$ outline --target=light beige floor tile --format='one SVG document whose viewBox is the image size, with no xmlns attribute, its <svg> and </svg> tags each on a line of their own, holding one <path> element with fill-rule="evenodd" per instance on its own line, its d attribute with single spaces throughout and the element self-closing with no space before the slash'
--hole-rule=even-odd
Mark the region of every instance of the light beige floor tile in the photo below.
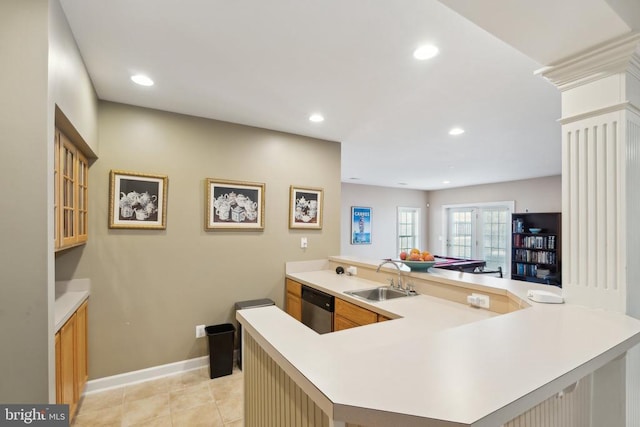
<svg viewBox="0 0 640 427">
<path fill-rule="evenodd" d="M 164 393 L 141 399 L 130 401 L 125 401 L 123 411 L 123 425 L 127 426 L 147 421 L 152 418 L 156 418 L 170 414 L 169 403 L 169 392 Z"/>
<path fill-rule="evenodd" d="M 124 400 L 125 402 L 144 398 L 159 394 L 164 393 L 176 388 L 176 384 L 181 386 L 181 375 L 178 374 L 136 384 L 126 387 L 124 391 Z"/>
<path fill-rule="evenodd" d="M 99 409 L 92 411 L 86 411 L 78 412 L 74 420 L 72 425 L 77 427 L 94 426 L 120 426 L 122 421 L 122 405 L 119 404 L 113 407 Z"/>
<path fill-rule="evenodd" d="M 201 383 L 210 380 L 209 373 L 209 367 L 204 367 L 189 371 L 181 374 L 181 382 L 183 387 L 187 387 Z"/>
<path fill-rule="evenodd" d="M 216 401 L 227 399 L 243 395 L 243 377 L 240 375 L 233 375 L 216 379 L 209 382 L 209 387 Z"/>
<path fill-rule="evenodd" d="M 182 411 L 194 407 L 203 405 L 209 403 L 213 403 L 212 395 L 206 382 L 203 382 L 199 384 L 170 392 L 170 405 L 171 411 Z"/>
<path fill-rule="evenodd" d="M 111 408 L 115 406 L 122 405 L 124 393 L 124 386 L 119 388 L 97 393 L 86 395 L 81 399 L 79 406 L 78 414 L 98 410 L 98 409 Z"/>
<path fill-rule="evenodd" d="M 244 399 L 240 396 L 235 396 L 230 398 L 216 401 L 216 404 L 221 415 L 224 423 L 229 423 L 243 418 L 244 403 Z"/>
<path fill-rule="evenodd" d="M 183 411 L 172 412 L 173 427 L 223 427 L 223 421 L 214 403 L 211 403 L 199 406 Z"/>
<path fill-rule="evenodd" d="M 141 423 L 134 424 L 129 427 L 172 427 L 172 420 L 170 415 L 166 415 L 164 416 L 158 417 L 150 419 Z"/>
</svg>

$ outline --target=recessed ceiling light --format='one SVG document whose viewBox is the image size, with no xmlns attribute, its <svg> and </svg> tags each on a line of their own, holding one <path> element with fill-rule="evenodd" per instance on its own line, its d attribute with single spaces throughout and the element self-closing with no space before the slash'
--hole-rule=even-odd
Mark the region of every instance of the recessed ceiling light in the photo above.
<svg viewBox="0 0 640 427">
<path fill-rule="evenodd" d="M 360 180 L 360 178 L 356 177 L 350 177 L 349 180 Z"/>
<path fill-rule="evenodd" d="M 398 185 L 405 186 L 409 184 L 404 182 L 399 182 Z"/>
<path fill-rule="evenodd" d="M 449 180 L 445 180 L 441 182 L 444 184 L 448 184 L 451 182 Z"/>
<path fill-rule="evenodd" d="M 456 127 L 454 128 L 452 128 L 449 132 L 449 134 L 454 136 L 463 134 L 465 132 L 464 129 Z"/>
<path fill-rule="evenodd" d="M 434 57 L 439 53 L 439 49 L 433 45 L 424 45 L 419 47 L 414 51 L 413 55 L 415 59 L 421 60 L 425 60 L 430 59 Z"/>
<path fill-rule="evenodd" d="M 310 121 L 318 123 L 318 122 L 322 122 L 324 121 L 324 117 L 320 114 L 315 113 L 317 114 L 312 114 L 309 118 Z"/>
<path fill-rule="evenodd" d="M 148 77 L 148 76 L 140 74 L 135 75 L 131 76 L 131 80 L 137 84 L 139 85 L 146 86 L 150 86 L 154 85 L 154 84 L 153 80 Z"/>
</svg>

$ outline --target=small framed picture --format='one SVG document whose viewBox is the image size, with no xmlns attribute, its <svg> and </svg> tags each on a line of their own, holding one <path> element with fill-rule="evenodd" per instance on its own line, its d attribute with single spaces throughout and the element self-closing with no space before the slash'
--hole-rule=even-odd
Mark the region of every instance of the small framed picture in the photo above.
<svg viewBox="0 0 640 427">
<path fill-rule="evenodd" d="M 205 230 L 233 230 L 260 231 L 264 229 L 265 183 L 235 181 L 207 178 L 205 182 L 206 209 L 205 216 Z"/>
<path fill-rule="evenodd" d="M 166 216 L 168 179 L 166 175 L 160 175 L 111 170 L 110 179 L 109 228 L 148 229 L 166 229 Z"/>
<path fill-rule="evenodd" d="M 322 229 L 323 202 L 323 189 L 319 188 L 302 187 L 290 186 L 289 229 Z"/>
<path fill-rule="evenodd" d="M 371 207 L 354 207 L 351 208 L 351 244 L 371 244 Z"/>
</svg>

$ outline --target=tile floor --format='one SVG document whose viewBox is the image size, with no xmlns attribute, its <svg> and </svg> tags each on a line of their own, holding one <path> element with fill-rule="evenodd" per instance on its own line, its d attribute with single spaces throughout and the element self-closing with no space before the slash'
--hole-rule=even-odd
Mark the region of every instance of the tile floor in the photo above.
<svg viewBox="0 0 640 427">
<path fill-rule="evenodd" d="M 236 368 L 231 375 L 210 380 L 207 367 L 192 371 L 89 395 L 82 399 L 72 426 L 76 427 L 95 426 L 110 426 L 197 427 L 201 426 L 222 427 L 243 427 L 243 373 Z"/>
</svg>

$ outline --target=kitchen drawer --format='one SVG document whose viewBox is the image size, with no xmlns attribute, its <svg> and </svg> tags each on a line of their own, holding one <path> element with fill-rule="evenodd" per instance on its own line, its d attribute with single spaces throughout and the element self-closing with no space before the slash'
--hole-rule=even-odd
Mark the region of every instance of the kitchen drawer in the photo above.
<svg viewBox="0 0 640 427">
<path fill-rule="evenodd" d="M 286 291 L 298 297 L 301 297 L 301 290 L 302 286 L 300 283 L 287 278 L 286 281 Z"/>
<path fill-rule="evenodd" d="M 355 323 L 339 315 L 335 315 L 334 318 L 334 332 L 357 327 L 362 325 L 360 325 Z"/>
<path fill-rule="evenodd" d="M 343 317 L 359 325 L 365 325 L 378 322 L 378 314 L 338 298 L 335 298 L 335 314 Z"/>
</svg>

